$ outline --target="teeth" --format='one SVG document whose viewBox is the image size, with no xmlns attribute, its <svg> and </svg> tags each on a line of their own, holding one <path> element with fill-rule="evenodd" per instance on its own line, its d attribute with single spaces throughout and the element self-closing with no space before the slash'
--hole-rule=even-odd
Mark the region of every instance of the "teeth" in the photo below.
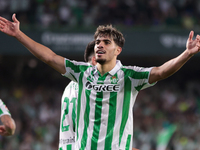
<svg viewBox="0 0 200 150">
<path fill-rule="evenodd" d="M 102 51 L 98 51 L 98 54 L 103 54 L 103 52 Z"/>
</svg>

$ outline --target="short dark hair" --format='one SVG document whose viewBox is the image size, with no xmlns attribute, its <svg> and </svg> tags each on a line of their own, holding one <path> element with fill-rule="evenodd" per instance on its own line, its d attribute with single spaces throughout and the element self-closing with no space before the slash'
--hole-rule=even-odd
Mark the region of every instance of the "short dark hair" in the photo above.
<svg viewBox="0 0 200 150">
<path fill-rule="evenodd" d="M 110 36 L 108 37 L 113 38 L 114 42 L 119 46 L 122 48 L 124 46 L 125 40 L 122 33 L 115 28 L 111 25 L 103 25 L 99 26 L 96 30 L 96 31 L 94 35 L 94 39 L 96 40 L 98 36 Z"/>
<path fill-rule="evenodd" d="M 86 47 L 84 55 L 84 59 L 86 63 L 87 62 L 91 61 L 91 56 L 94 55 L 94 51 L 95 41 L 91 41 L 91 43 L 90 41 Z"/>
</svg>

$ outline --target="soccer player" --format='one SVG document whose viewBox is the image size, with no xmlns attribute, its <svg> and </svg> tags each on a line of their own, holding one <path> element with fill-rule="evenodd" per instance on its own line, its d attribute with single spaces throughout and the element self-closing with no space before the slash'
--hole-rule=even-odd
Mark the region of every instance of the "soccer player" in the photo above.
<svg viewBox="0 0 200 150">
<path fill-rule="evenodd" d="M 76 107 L 76 103 L 78 96 L 78 86 L 77 82 L 71 81 L 65 89 L 63 93 L 61 106 L 62 104 L 61 113 L 60 127 L 59 142 L 59 150 L 75 150 L 75 131 Z M 84 56 L 84 60 L 92 65 L 96 65 L 96 63 L 94 55 L 94 51 L 95 41 L 89 42 L 85 50 Z"/>
<path fill-rule="evenodd" d="M 99 26 L 94 34 L 95 46 L 94 51 L 97 64 L 96 66 L 91 66 L 90 64 L 83 62 L 72 61 L 56 54 L 47 47 L 36 42 L 22 32 L 19 27 L 19 22 L 14 13 L 12 17 L 13 22 L 10 21 L 0 16 L 0 31 L 6 34 L 14 37 L 30 51 L 35 56 L 59 72 L 73 81 L 77 82 L 79 90 L 78 91 L 76 125 L 75 149 L 98 150 L 132 150 L 133 123 L 132 108 L 139 91 L 153 85 L 157 82 L 170 76 L 176 72 L 194 55 L 200 51 L 200 37 L 198 34 L 194 40 L 193 39 L 194 31 L 190 32 L 186 45 L 186 49 L 178 56 L 157 67 L 146 68 L 134 66 L 123 66 L 119 60 L 117 60 L 118 55 L 121 53 L 125 40 L 122 33 L 110 25 L 106 26 Z"/>
<path fill-rule="evenodd" d="M 76 101 L 78 97 L 78 85 L 76 82 L 72 81 L 71 81 L 65 89 L 62 97 L 62 101 L 61 116 L 60 129 L 60 133 L 59 138 L 60 136 L 59 145 L 59 150 L 74 150 L 75 148 L 75 130 L 76 106 Z M 95 41 L 93 41 L 89 43 L 88 44 L 85 51 L 84 58 L 85 62 L 88 62 L 93 65 L 96 65 L 95 57 L 94 55 L 94 51 Z M 139 150 L 134 148 L 133 148 L 132 150 Z"/>
<path fill-rule="evenodd" d="M 75 130 L 76 106 L 76 101 L 78 97 L 78 85 L 76 82 L 72 81 L 71 81 L 65 89 L 62 98 L 61 119 L 60 126 L 60 133 L 59 138 L 60 136 L 59 145 L 59 150 L 74 150 L 75 148 Z M 96 63 L 94 55 L 94 51 L 95 41 L 93 41 L 89 43 L 88 44 L 85 51 L 84 58 L 85 62 L 88 62 L 93 65 L 96 65 Z M 138 150 L 133 148 L 132 150 Z"/>
<path fill-rule="evenodd" d="M 12 118 L 10 113 L 8 109 L 1 99 L 0 100 L 0 117 L 2 124 L 1 126 L 0 124 L 0 135 L 3 136 L 10 136 L 14 134 L 15 132 L 16 127 L 15 122 Z"/>
</svg>

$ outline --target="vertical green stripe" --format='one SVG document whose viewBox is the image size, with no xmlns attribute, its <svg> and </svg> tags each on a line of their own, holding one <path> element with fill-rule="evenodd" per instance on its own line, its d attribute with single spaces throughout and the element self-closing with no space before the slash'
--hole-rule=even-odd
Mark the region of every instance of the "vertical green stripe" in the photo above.
<svg viewBox="0 0 200 150">
<path fill-rule="evenodd" d="M 110 93 L 109 106 L 109 110 L 108 121 L 107 132 L 105 140 L 105 143 L 104 150 L 111 150 L 112 146 L 113 133 L 114 127 L 116 116 L 116 112 L 117 96 L 117 92 L 112 92 Z M 113 75 L 116 76 L 117 79 L 117 74 Z"/>
<path fill-rule="evenodd" d="M 87 141 L 88 136 L 87 133 L 87 129 L 89 124 L 89 120 L 90 106 L 90 97 L 91 91 L 90 90 L 86 90 L 85 92 L 86 96 L 86 107 L 84 115 L 84 129 L 82 138 L 81 142 L 81 146 L 80 150 L 85 149 Z"/>
<path fill-rule="evenodd" d="M 122 115 L 122 119 L 120 129 L 119 144 L 120 146 L 121 142 L 121 139 L 123 135 L 124 129 L 128 119 L 129 113 L 130 98 L 131 96 L 131 82 L 129 78 L 127 76 L 124 80 L 124 96 Z"/>
<path fill-rule="evenodd" d="M 127 140 L 125 150 L 129 150 L 131 141 L 131 135 L 129 134 L 127 138 Z"/>
<path fill-rule="evenodd" d="M 3 112 L 1 108 L 0 111 L 0 115 L 4 113 Z"/>
<path fill-rule="evenodd" d="M 91 141 L 91 146 L 92 150 L 96 150 L 97 149 L 97 145 L 99 136 L 101 121 L 102 105 L 103 96 L 103 92 L 97 92 L 96 97 L 95 103 L 96 101 L 95 108 L 95 118 L 93 130 L 93 135 Z M 98 80 L 99 81 L 103 81 L 105 80 L 107 75 L 109 74 L 107 73 L 102 76 L 99 74 L 100 76 Z M 103 82 L 98 82 L 101 83 Z"/>
<path fill-rule="evenodd" d="M 75 125 L 76 113 L 76 102 L 77 98 L 72 98 L 71 103 L 73 103 L 72 114 L 73 128 L 74 133 L 75 131 L 75 127 L 76 123 Z"/>
<path fill-rule="evenodd" d="M 81 73 L 79 77 L 79 88 L 78 93 L 77 108 L 77 130 L 78 130 L 79 124 L 80 115 L 81 103 L 81 95 L 83 88 L 83 84 L 82 80 L 83 76 L 83 73 Z M 75 133 L 77 134 L 77 141 L 79 137 L 78 131 Z"/>
<path fill-rule="evenodd" d="M 70 144 L 71 145 L 67 145 L 67 150 L 72 150 L 72 145 Z"/>
<path fill-rule="evenodd" d="M 102 106 L 103 92 L 97 92 L 97 95 L 95 109 L 95 118 L 93 130 L 93 135 L 91 141 L 91 146 L 92 150 L 96 150 L 97 149 L 97 145 L 99 136 L 100 129 L 101 119 Z"/>
<path fill-rule="evenodd" d="M 117 96 L 117 92 L 111 92 L 110 97 L 109 104 L 110 102 L 109 107 L 108 123 L 106 138 L 105 141 L 105 145 L 104 149 L 106 150 L 110 150 L 112 147 L 113 132 L 114 128 L 116 113 L 116 108 Z"/>
</svg>

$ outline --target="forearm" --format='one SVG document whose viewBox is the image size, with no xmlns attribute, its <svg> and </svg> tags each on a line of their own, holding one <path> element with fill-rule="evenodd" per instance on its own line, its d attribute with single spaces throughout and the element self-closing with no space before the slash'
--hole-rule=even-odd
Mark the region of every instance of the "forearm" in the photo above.
<svg viewBox="0 0 200 150">
<path fill-rule="evenodd" d="M 182 54 L 175 58 L 171 60 L 170 60 L 162 65 L 162 66 L 159 67 L 161 74 L 162 79 L 164 79 L 170 76 L 179 70 L 179 69 L 193 56 L 189 54 L 187 50 L 182 53 Z"/>
<path fill-rule="evenodd" d="M 47 47 L 39 43 L 38 43 L 30 38 L 22 32 L 19 30 L 16 35 L 15 38 L 23 45 L 35 56 L 39 59 L 45 62 L 45 63 L 48 62 L 51 57 L 55 55 L 56 54 Z"/>
<path fill-rule="evenodd" d="M 52 50 L 45 46 L 33 40 L 26 35 L 22 32 L 19 30 L 16 35 L 15 38 L 23 45 L 36 57 L 56 70 L 61 73 L 65 73 L 64 60 L 64 58 L 54 53 Z"/>
<path fill-rule="evenodd" d="M 152 69 L 149 81 L 149 83 L 153 83 L 160 80 L 164 79 L 172 75 L 180 69 L 193 55 L 191 55 L 186 49 L 184 52 L 177 57 L 168 61 L 162 65 L 158 67 L 155 67 Z"/>
</svg>

